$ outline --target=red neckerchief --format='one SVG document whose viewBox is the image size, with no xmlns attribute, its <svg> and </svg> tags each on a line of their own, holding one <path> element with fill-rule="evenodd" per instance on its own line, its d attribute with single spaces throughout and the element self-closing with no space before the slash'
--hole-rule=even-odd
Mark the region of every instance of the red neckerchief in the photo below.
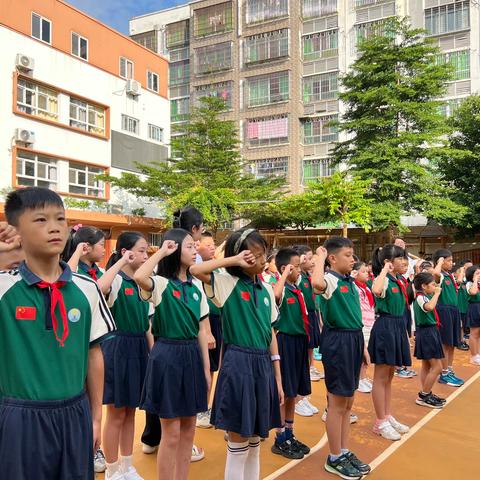
<svg viewBox="0 0 480 480">
<path fill-rule="evenodd" d="M 454 276 L 450 273 L 446 273 L 446 274 L 452 281 L 455 287 L 456 291 L 457 295 L 458 293 L 459 288 Z"/>
<path fill-rule="evenodd" d="M 310 339 L 309 330 L 309 323 L 307 310 L 304 298 L 301 290 L 296 288 L 290 288 L 290 291 L 296 295 L 298 299 L 300 305 L 302 316 L 305 331 L 309 339 Z"/>
<path fill-rule="evenodd" d="M 93 280 L 98 281 L 97 272 L 96 268 L 92 267 L 94 268 L 89 269 L 87 272 L 91 277 Z"/>
<path fill-rule="evenodd" d="M 51 289 L 51 316 L 55 337 L 61 347 L 64 347 L 64 343 L 69 334 L 68 322 L 66 309 L 62 293 L 59 289 L 67 283 L 63 281 L 58 281 L 53 283 L 49 283 L 44 281 L 41 281 L 35 284 L 40 289 Z M 55 309 L 58 303 L 62 320 L 63 329 L 62 338 L 59 338 L 57 333 L 58 327 L 58 321 L 55 314 Z"/>
<path fill-rule="evenodd" d="M 372 291 L 368 288 L 367 284 L 355 279 L 354 281 L 357 286 L 362 290 L 368 299 L 370 306 L 373 307 L 374 305 L 374 297 Z"/>
<path fill-rule="evenodd" d="M 440 328 L 441 325 L 439 315 L 436 308 L 435 307 L 434 312 L 436 323 L 437 328 Z M 416 294 L 416 297 L 423 296 L 426 298 L 429 298 L 423 293 L 420 292 Z"/>
<path fill-rule="evenodd" d="M 400 277 L 398 277 L 397 276 L 396 281 L 400 288 L 405 298 L 405 300 L 408 307 L 409 304 L 408 294 L 407 290 L 408 280 L 403 277 L 403 275 L 400 275 Z"/>
</svg>

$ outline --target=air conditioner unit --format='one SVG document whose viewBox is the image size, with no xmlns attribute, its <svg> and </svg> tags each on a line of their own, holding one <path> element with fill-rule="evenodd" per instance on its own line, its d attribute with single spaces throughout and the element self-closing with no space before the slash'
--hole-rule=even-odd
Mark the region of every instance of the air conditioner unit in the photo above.
<svg viewBox="0 0 480 480">
<path fill-rule="evenodd" d="M 35 132 L 20 128 L 15 129 L 15 141 L 19 143 L 27 144 L 31 144 L 35 143 Z"/>
<path fill-rule="evenodd" d="M 141 83 L 135 80 L 129 79 L 126 84 L 126 93 L 133 96 L 137 96 L 141 94 Z"/>
<path fill-rule="evenodd" d="M 33 58 L 23 54 L 19 53 L 16 56 L 16 68 L 20 70 L 26 71 L 30 71 L 34 69 L 34 63 L 35 63 Z"/>
</svg>

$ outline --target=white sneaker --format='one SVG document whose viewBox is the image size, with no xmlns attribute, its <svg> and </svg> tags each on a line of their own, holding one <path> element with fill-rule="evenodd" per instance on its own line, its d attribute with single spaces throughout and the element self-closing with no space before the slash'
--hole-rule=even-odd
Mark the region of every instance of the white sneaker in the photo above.
<svg viewBox="0 0 480 480">
<path fill-rule="evenodd" d="M 304 398 L 296 403 L 295 408 L 295 413 L 298 415 L 305 417 L 309 417 L 313 416 L 313 412 L 309 406 L 305 401 L 306 399 Z"/>
<path fill-rule="evenodd" d="M 480 366 L 480 355 L 476 355 L 476 356 L 471 357 L 470 362 L 472 364 L 476 366 Z"/>
<path fill-rule="evenodd" d="M 305 397 L 304 400 L 305 405 L 306 405 L 309 407 L 313 414 L 317 414 L 319 413 L 319 409 L 316 407 L 310 402 L 308 397 Z"/>
<path fill-rule="evenodd" d="M 94 458 L 94 471 L 97 473 L 101 473 L 105 471 L 106 469 L 106 462 L 105 457 L 103 452 L 100 448 L 96 450 Z"/>
<path fill-rule="evenodd" d="M 373 430 L 373 432 L 379 435 L 388 440 L 395 441 L 400 440 L 401 436 L 399 432 L 393 428 L 393 427 L 388 421 L 384 421 L 382 424 L 378 425 L 374 425 Z"/>
<path fill-rule="evenodd" d="M 193 445 L 192 448 L 191 462 L 194 462 L 202 460 L 205 456 L 205 453 L 203 449 L 202 448 L 195 445 Z"/>
<path fill-rule="evenodd" d="M 105 474 L 105 480 L 125 480 L 125 477 L 121 470 L 118 470 L 114 473 L 113 474 L 109 474 L 108 469 Z"/>
<path fill-rule="evenodd" d="M 125 480 L 144 480 L 143 477 L 141 477 L 133 466 L 131 466 L 125 471 L 124 471 L 122 479 Z"/>
<path fill-rule="evenodd" d="M 156 452 L 158 448 L 158 446 L 151 446 L 144 443 L 142 443 L 142 452 L 145 454 L 152 454 Z"/>
<path fill-rule="evenodd" d="M 409 427 L 397 421 L 394 417 L 390 415 L 387 419 L 390 424 L 397 432 L 401 434 L 405 434 L 409 432 Z"/>
<path fill-rule="evenodd" d="M 358 422 L 358 417 L 356 414 L 352 413 L 350 415 L 350 424 L 353 424 Z M 325 409 L 323 413 L 321 418 L 323 422 L 326 422 L 327 418 L 327 409 Z"/>
<path fill-rule="evenodd" d="M 362 393 L 371 393 L 372 389 L 372 387 L 368 381 L 367 379 L 362 379 L 359 381 L 359 385 L 357 389 L 357 390 Z"/>
<path fill-rule="evenodd" d="M 210 409 L 205 412 L 200 412 L 202 413 L 197 414 L 196 427 L 201 428 L 207 429 L 212 428 L 212 426 L 210 422 L 211 409 Z"/>
<path fill-rule="evenodd" d="M 324 378 L 324 374 L 320 371 L 314 366 L 312 365 L 310 368 L 310 380 L 313 381 L 318 381 Z"/>
</svg>

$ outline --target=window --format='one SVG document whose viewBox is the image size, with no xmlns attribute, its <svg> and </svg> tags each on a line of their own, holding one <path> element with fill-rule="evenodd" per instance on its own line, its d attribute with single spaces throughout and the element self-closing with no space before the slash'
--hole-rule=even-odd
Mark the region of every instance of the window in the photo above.
<svg viewBox="0 0 480 480">
<path fill-rule="evenodd" d="M 304 19 L 319 17 L 332 14 L 337 12 L 337 0 L 303 0 L 302 5 L 302 15 Z"/>
<path fill-rule="evenodd" d="M 455 111 L 460 105 L 464 99 L 462 98 L 455 98 L 457 99 L 452 99 L 448 100 L 444 103 L 442 103 L 439 107 L 439 114 L 443 116 L 444 117 L 448 117 L 452 116 Z"/>
<path fill-rule="evenodd" d="M 101 198 L 105 198 L 105 187 L 104 182 L 97 179 L 97 176 L 106 172 L 103 168 L 88 165 L 69 162 L 69 193 L 92 196 Z"/>
<path fill-rule="evenodd" d="M 166 45 L 168 49 L 183 46 L 189 43 L 189 20 L 186 20 L 166 25 Z"/>
<path fill-rule="evenodd" d="M 122 78 L 129 79 L 133 79 L 134 71 L 134 63 L 126 58 L 124 57 L 120 57 L 120 75 Z"/>
<path fill-rule="evenodd" d="M 85 38 L 73 32 L 72 31 L 71 38 L 71 51 L 73 55 L 85 60 L 88 60 L 88 40 Z"/>
<path fill-rule="evenodd" d="M 16 182 L 17 186 L 37 186 L 56 190 L 57 186 L 57 161 L 52 158 L 32 152 L 18 149 L 17 151 L 16 164 Z"/>
<path fill-rule="evenodd" d="M 437 55 L 437 64 L 449 64 L 454 68 L 453 76 L 453 80 L 462 80 L 470 78 L 470 50 L 461 50 L 463 51 L 458 51 L 441 54 Z"/>
<path fill-rule="evenodd" d="M 189 112 L 189 98 L 183 98 L 179 99 L 171 100 L 171 122 L 179 122 L 188 120 Z"/>
<path fill-rule="evenodd" d="M 130 35 L 133 40 L 146 48 L 155 52 L 158 52 L 158 45 L 157 30 L 150 31 L 134 35 Z"/>
<path fill-rule="evenodd" d="M 247 120 L 246 125 L 246 139 L 249 146 L 267 146 L 280 144 L 288 142 L 288 116 L 275 116 L 273 117 Z"/>
<path fill-rule="evenodd" d="M 335 125 L 331 125 L 331 122 L 339 120 L 337 115 L 330 115 L 306 120 L 302 123 L 303 139 L 303 144 L 306 145 L 315 144 L 325 142 L 332 142 L 338 140 L 338 127 Z"/>
<path fill-rule="evenodd" d="M 323 58 L 330 57 L 338 55 L 338 30 L 327 31 L 308 35 L 302 37 L 303 55 L 303 60 L 308 61 L 317 60 Z"/>
<path fill-rule="evenodd" d="M 139 129 L 140 123 L 138 119 L 122 114 L 122 130 L 139 135 Z"/>
<path fill-rule="evenodd" d="M 249 78 L 247 81 L 246 96 L 247 94 L 246 102 L 247 106 L 251 107 L 281 102 L 285 101 L 289 99 L 289 72 L 285 71 L 263 76 Z"/>
<path fill-rule="evenodd" d="M 257 160 L 251 165 L 252 174 L 257 178 L 262 178 L 274 176 L 278 176 L 280 177 L 288 175 L 288 169 L 289 157 L 279 157 L 277 158 L 272 158 Z"/>
<path fill-rule="evenodd" d="M 356 52 L 356 47 L 363 41 L 367 40 L 373 36 L 381 36 L 385 35 L 386 37 L 393 38 L 395 33 L 385 29 L 386 23 L 386 19 L 381 20 L 375 21 L 358 24 L 354 26 L 353 46 L 352 50 Z"/>
<path fill-rule="evenodd" d="M 31 21 L 32 25 L 32 37 L 33 37 L 50 44 L 51 42 L 51 21 L 35 13 L 32 13 L 32 17 Z"/>
<path fill-rule="evenodd" d="M 104 107 L 97 106 L 72 97 L 70 99 L 70 126 L 84 130 L 88 132 L 100 135 L 105 135 L 105 111 Z"/>
<path fill-rule="evenodd" d="M 246 65 L 272 60 L 288 56 L 289 52 L 289 29 L 276 30 L 278 31 L 267 32 L 246 38 L 244 44 L 244 56 Z"/>
<path fill-rule="evenodd" d="M 221 43 L 195 49 L 195 73 L 199 75 L 207 74 L 231 68 L 232 64 L 232 46 L 230 42 Z"/>
<path fill-rule="evenodd" d="M 329 158 L 324 158 L 320 159 L 303 160 L 303 183 L 305 184 L 311 181 L 315 181 L 321 178 L 328 177 L 332 175 L 334 170 L 332 166 Z"/>
<path fill-rule="evenodd" d="M 338 73 L 334 72 L 306 77 L 303 78 L 303 102 L 307 103 L 325 100 L 337 99 L 338 90 Z"/>
<path fill-rule="evenodd" d="M 425 28 L 430 35 L 437 35 L 455 31 L 465 30 L 470 28 L 469 5 L 469 1 L 457 1 L 457 2 L 432 8 L 425 9 Z"/>
<path fill-rule="evenodd" d="M 211 35 L 228 31 L 233 30 L 232 4 L 231 1 L 226 3 L 218 4 L 208 7 L 195 10 L 194 13 L 195 37 Z"/>
<path fill-rule="evenodd" d="M 159 76 L 157 73 L 147 70 L 147 89 L 148 89 L 157 93 L 158 93 L 159 89 Z"/>
<path fill-rule="evenodd" d="M 183 60 L 183 61 L 172 63 L 170 63 L 169 68 L 169 86 L 174 86 L 189 83 L 190 79 L 190 60 Z"/>
<path fill-rule="evenodd" d="M 225 102 L 227 108 L 232 108 L 232 92 L 233 82 L 230 81 L 226 82 L 222 82 L 214 84 L 206 85 L 195 87 L 195 100 L 198 105 L 198 100 L 202 97 L 211 97 L 222 98 Z"/>
<path fill-rule="evenodd" d="M 22 112 L 32 115 L 44 118 L 49 120 L 58 121 L 58 92 L 40 85 L 19 77 L 17 85 L 17 109 Z"/>
<path fill-rule="evenodd" d="M 377 4 L 384 3 L 390 0 L 354 0 L 354 4 L 355 8 L 360 8 L 370 6 Z"/>
<path fill-rule="evenodd" d="M 266 21 L 288 15 L 288 0 L 246 0 L 246 23 L 248 24 Z"/>
<path fill-rule="evenodd" d="M 158 142 L 163 142 L 163 130 L 162 128 L 152 124 L 148 124 L 148 138 L 154 140 Z"/>
</svg>

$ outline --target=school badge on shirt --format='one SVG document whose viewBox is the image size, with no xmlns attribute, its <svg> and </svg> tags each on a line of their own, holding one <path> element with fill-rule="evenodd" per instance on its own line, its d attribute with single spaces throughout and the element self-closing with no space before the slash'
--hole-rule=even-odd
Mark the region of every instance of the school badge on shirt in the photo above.
<svg viewBox="0 0 480 480">
<path fill-rule="evenodd" d="M 192 296 L 195 301 L 198 301 L 199 300 L 199 296 L 195 291 Z"/>
<path fill-rule="evenodd" d="M 81 316 L 81 314 L 80 310 L 76 308 L 73 308 L 69 310 L 67 315 L 70 322 L 72 323 L 76 323 L 80 320 Z"/>
</svg>

